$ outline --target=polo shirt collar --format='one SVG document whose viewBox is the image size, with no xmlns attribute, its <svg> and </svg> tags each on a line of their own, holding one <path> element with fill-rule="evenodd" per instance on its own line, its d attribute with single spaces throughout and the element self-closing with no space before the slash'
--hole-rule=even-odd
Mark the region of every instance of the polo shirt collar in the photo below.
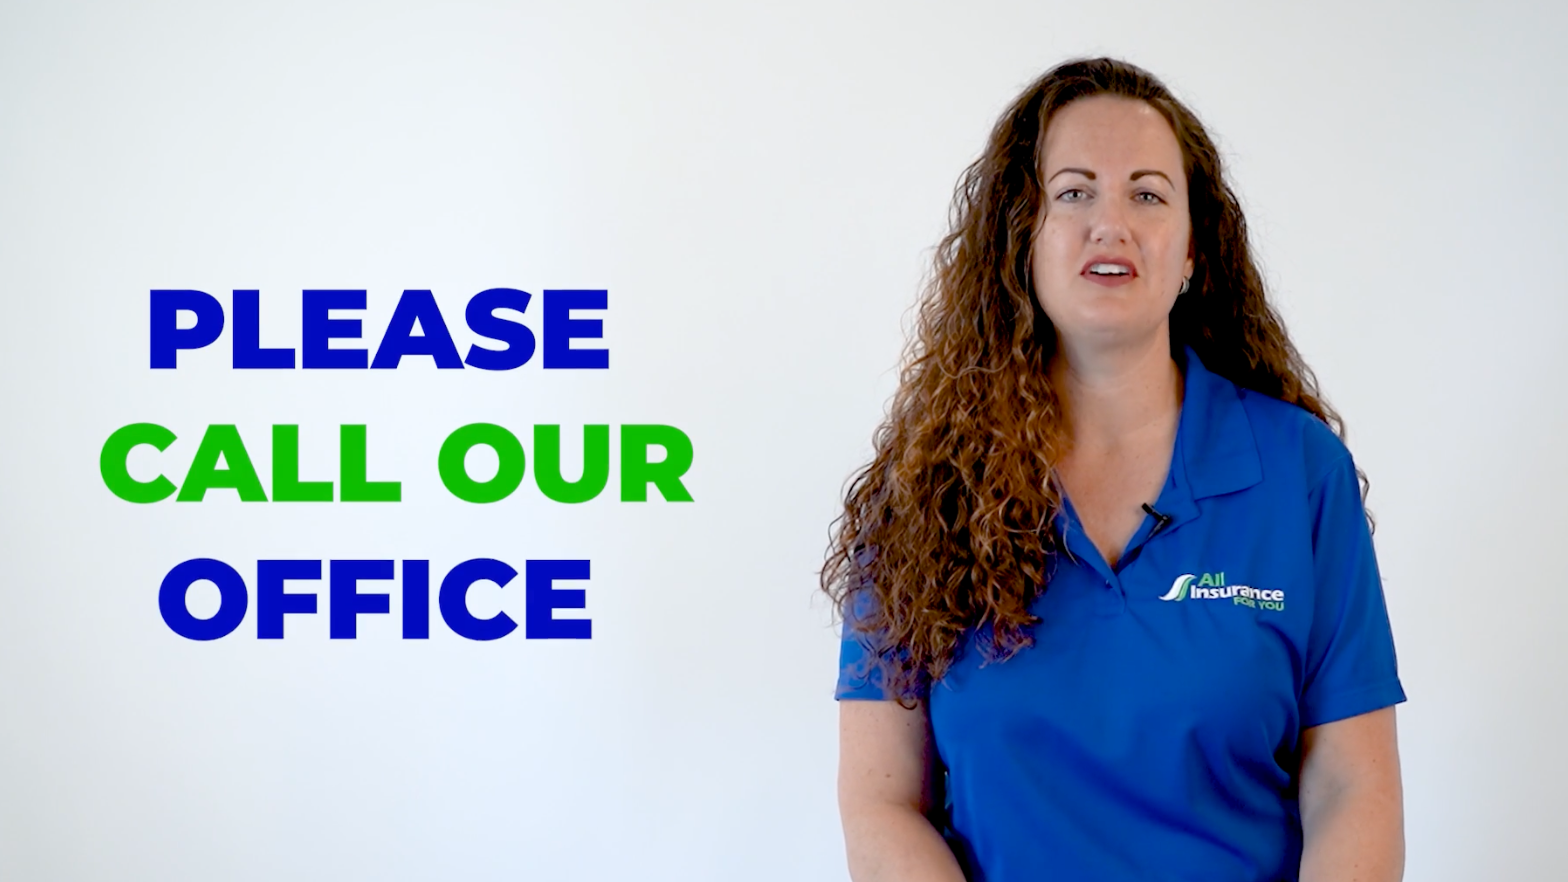
<svg viewBox="0 0 1568 882">
<path fill-rule="evenodd" d="M 1184 392 L 1175 443 L 1166 482 L 1153 507 L 1168 520 L 1160 536 L 1172 534 L 1199 517 L 1201 510 L 1198 500 L 1244 489 L 1262 481 L 1262 467 L 1256 440 L 1237 385 L 1207 369 L 1190 346 L 1183 346 L 1182 363 Z M 1108 567 L 1085 533 L 1069 499 L 1064 497 L 1065 517 L 1062 528 L 1065 548 L 1073 559 L 1091 565 L 1111 584 L 1117 579 L 1116 571 Z M 1153 519 L 1146 519 L 1124 548 L 1121 567 L 1135 559 L 1143 544 L 1154 536 Z"/>
<path fill-rule="evenodd" d="M 1173 457 L 1173 464 L 1179 459 L 1193 500 L 1239 491 L 1262 481 L 1261 461 L 1251 423 L 1241 400 L 1241 392 L 1233 382 L 1208 370 L 1190 346 L 1184 346 L 1184 397 L 1178 428 L 1179 457 Z"/>
</svg>

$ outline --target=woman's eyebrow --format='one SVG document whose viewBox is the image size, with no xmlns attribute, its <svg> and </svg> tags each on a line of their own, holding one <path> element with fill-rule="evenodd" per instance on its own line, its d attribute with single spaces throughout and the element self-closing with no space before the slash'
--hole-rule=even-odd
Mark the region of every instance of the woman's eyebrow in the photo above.
<svg viewBox="0 0 1568 882">
<path fill-rule="evenodd" d="M 1048 178 L 1047 182 L 1064 173 L 1076 173 L 1084 176 L 1091 180 L 1096 180 L 1096 174 L 1090 170 L 1080 168 L 1068 167 L 1059 170 Z"/>
<path fill-rule="evenodd" d="M 1174 186 L 1173 182 L 1165 173 L 1155 170 L 1144 169 L 1133 172 L 1130 176 L 1130 180 L 1137 180 L 1143 176 L 1152 175 L 1157 175 L 1165 179 L 1169 185 Z"/>
</svg>

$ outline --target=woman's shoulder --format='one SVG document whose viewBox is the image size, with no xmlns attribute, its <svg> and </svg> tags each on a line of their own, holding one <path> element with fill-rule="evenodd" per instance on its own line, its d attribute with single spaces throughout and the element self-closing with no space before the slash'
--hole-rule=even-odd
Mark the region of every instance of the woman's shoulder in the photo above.
<svg viewBox="0 0 1568 882">
<path fill-rule="evenodd" d="M 1298 468 L 1307 482 L 1315 483 L 1336 467 L 1351 465 L 1351 455 L 1346 445 L 1328 424 L 1307 409 L 1253 390 L 1237 387 L 1238 396 L 1248 416 L 1266 473 L 1270 464 Z"/>
</svg>

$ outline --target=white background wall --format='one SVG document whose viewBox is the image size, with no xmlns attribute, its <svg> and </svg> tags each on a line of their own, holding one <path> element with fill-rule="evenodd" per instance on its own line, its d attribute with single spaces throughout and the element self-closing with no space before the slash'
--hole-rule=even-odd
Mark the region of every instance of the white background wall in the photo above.
<svg viewBox="0 0 1568 882">
<path fill-rule="evenodd" d="M 1400 711 L 1412 880 L 1555 878 L 1564 827 L 1564 508 L 1568 503 L 1564 243 L 1568 222 L 1562 8 L 1544 3 L 682 3 L 3 3 L 0 11 L 0 877 L 11 879 L 843 879 L 834 792 L 836 639 L 813 585 L 842 481 L 863 458 L 893 382 L 904 322 L 957 179 L 1005 103 L 1038 72 L 1069 55 L 1111 52 L 1153 69 L 1196 109 L 1224 146 L 1270 281 L 1299 345 L 1349 424 L 1351 448 L 1371 478 L 1377 540 L 1409 701 Z M 146 369 L 149 288 L 262 289 L 264 345 L 298 345 L 301 288 L 369 288 L 372 344 L 402 288 L 434 288 L 463 347 L 462 306 L 475 291 L 492 286 L 608 288 L 609 372 L 437 372 L 422 358 L 395 372 L 233 372 L 226 337 L 169 372 Z M 358 641 L 328 641 L 325 615 L 291 618 L 287 640 L 256 641 L 253 614 L 227 639 L 200 645 L 172 635 L 157 614 L 158 581 L 180 559 L 225 559 L 253 581 L 257 558 L 428 557 L 437 575 L 464 558 L 590 557 L 591 642 L 467 642 L 442 628 L 426 643 L 399 640 L 395 617 L 363 617 Z M 550 504 L 530 485 L 496 506 L 460 504 L 439 487 L 434 455 L 448 430 L 481 419 L 507 425 L 670 422 L 694 438 L 693 505 Z M 305 477 L 333 477 L 338 423 L 369 424 L 372 476 L 403 479 L 405 502 L 389 506 L 241 504 L 226 490 L 199 504 L 129 505 L 108 494 L 97 473 L 98 448 L 115 427 L 159 421 L 181 437 L 161 458 L 143 448 L 131 464 L 180 478 L 207 423 L 238 423 L 264 477 L 271 423 L 301 423 Z M 475 595 L 476 612 L 522 611 L 520 583 Z"/>
</svg>

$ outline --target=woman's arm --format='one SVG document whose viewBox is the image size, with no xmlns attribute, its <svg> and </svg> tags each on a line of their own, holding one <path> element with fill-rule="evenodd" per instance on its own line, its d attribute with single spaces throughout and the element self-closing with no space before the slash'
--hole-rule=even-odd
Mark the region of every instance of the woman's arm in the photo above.
<svg viewBox="0 0 1568 882">
<path fill-rule="evenodd" d="M 1404 852 L 1402 797 L 1394 708 L 1390 707 L 1306 729 L 1303 734 L 1299 797 L 1304 837 L 1300 882 L 1397 882 L 1403 878 Z"/>
<path fill-rule="evenodd" d="M 935 752 L 925 705 L 907 710 L 894 701 L 842 700 L 840 704 L 840 756 L 838 794 L 850 874 L 855 882 L 957 882 L 964 880 L 959 864 L 929 817 L 938 809 L 934 784 Z"/>
</svg>

